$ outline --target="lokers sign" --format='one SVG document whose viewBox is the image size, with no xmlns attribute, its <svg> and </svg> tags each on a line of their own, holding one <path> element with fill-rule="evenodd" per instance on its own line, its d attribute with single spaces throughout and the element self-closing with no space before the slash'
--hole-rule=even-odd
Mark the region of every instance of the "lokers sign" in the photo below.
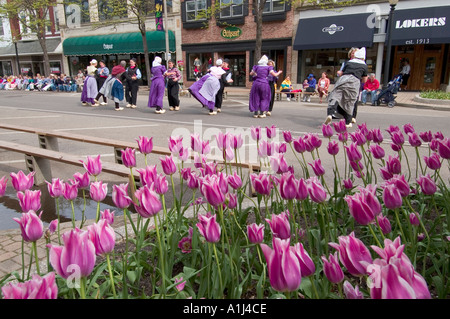
<svg viewBox="0 0 450 319">
<path fill-rule="evenodd" d="M 221 36 L 226 39 L 233 39 L 237 38 L 242 35 L 242 31 L 240 28 L 233 26 L 228 26 L 221 31 Z"/>
</svg>

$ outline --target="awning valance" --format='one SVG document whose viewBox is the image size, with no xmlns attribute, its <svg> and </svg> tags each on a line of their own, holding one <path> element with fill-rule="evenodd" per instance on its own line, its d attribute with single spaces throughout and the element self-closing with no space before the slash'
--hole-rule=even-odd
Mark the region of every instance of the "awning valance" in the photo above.
<svg viewBox="0 0 450 319">
<path fill-rule="evenodd" d="M 442 6 L 440 7 L 429 7 L 413 9 L 397 10 L 394 11 L 394 23 L 391 35 L 392 45 L 405 45 L 428 44 L 437 44 L 450 43 L 450 6 Z"/>
<path fill-rule="evenodd" d="M 323 17 L 300 19 L 293 45 L 293 50 L 331 49 L 329 48 L 367 47 L 371 47 L 373 43 L 374 29 L 368 21 L 371 13 L 366 13 L 362 14 L 338 15 Z"/>
<path fill-rule="evenodd" d="M 133 33 L 122 33 L 80 37 L 74 37 L 68 38 L 63 41 L 63 54 L 67 56 L 98 55 L 121 54 L 144 53 L 142 37 L 141 32 L 135 32 Z M 165 31 L 147 31 L 146 34 L 148 48 L 149 52 L 166 52 Z M 169 30 L 168 32 L 169 38 L 169 52 L 175 52 L 175 37 L 173 32 Z"/>
</svg>

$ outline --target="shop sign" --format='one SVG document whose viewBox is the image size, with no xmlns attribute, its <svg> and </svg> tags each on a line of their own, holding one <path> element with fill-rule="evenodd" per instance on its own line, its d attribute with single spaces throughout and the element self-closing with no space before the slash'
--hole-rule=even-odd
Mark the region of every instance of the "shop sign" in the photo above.
<svg viewBox="0 0 450 319">
<path fill-rule="evenodd" d="M 344 29 L 344 27 L 343 26 L 339 26 L 335 24 L 332 24 L 328 27 L 324 27 L 322 30 L 323 33 L 327 32 L 331 35 L 332 35 L 337 32 L 343 31 Z"/>
<path fill-rule="evenodd" d="M 237 38 L 242 35 L 242 31 L 240 28 L 232 26 L 228 26 L 221 31 L 221 36 L 226 39 L 233 39 Z"/>
<path fill-rule="evenodd" d="M 106 50 L 112 50 L 113 48 L 113 44 L 108 44 L 104 43 L 103 45 L 103 49 Z"/>
</svg>

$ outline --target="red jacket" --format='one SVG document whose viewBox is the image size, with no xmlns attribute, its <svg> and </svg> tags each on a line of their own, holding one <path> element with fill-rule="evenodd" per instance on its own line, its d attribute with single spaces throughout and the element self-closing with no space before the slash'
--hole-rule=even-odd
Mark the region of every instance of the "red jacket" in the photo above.
<svg viewBox="0 0 450 319">
<path fill-rule="evenodd" d="M 372 82 L 369 78 L 365 83 L 364 86 L 364 90 L 368 90 L 366 89 L 373 91 L 378 89 L 380 85 L 378 80 L 376 79 L 375 78 Z"/>
</svg>

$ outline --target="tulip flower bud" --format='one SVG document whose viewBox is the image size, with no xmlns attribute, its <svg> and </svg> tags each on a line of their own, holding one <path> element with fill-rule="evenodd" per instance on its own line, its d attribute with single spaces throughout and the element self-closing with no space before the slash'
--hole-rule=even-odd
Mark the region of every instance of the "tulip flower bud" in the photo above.
<svg viewBox="0 0 450 319">
<path fill-rule="evenodd" d="M 293 140 L 292 135 L 290 131 L 283 131 L 283 137 L 286 143 L 290 144 Z"/>
<path fill-rule="evenodd" d="M 35 171 L 31 172 L 27 175 L 24 174 L 23 171 L 19 171 L 16 175 L 16 173 L 10 173 L 11 181 L 13 188 L 17 191 L 24 191 L 33 187 L 34 183 L 34 179 Z"/>
<path fill-rule="evenodd" d="M 290 173 L 284 173 L 281 177 L 279 187 L 280 195 L 283 199 L 287 200 L 291 200 L 297 197 L 297 182 L 294 175 Z"/>
<path fill-rule="evenodd" d="M 67 200 L 72 201 L 76 199 L 78 195 L 78 186 L 75 182 L 75 184 L 64 183 L 63 194 L 64 198 Z"/>
<path fill-rule="evenodd" d="M 428 173 L 426 176 L 422 176 L 420 177 L 416 180 L 420 187 L 422 192 L 426 195 L 432 195 L 437 191 L 437 187 L 435 183 L 432 179 Z"/>
<path fill-rule="evenodd" d="M 250 225 L 247 225 L 247 233 L 249 241 L 254 244 L 258 244 L 263 242 L 264 238 L 264 232 L 265 226 L 262 224 L 258 224 L 254 223 Z"/>
<path fill-rule="evenodd" d="M 148 138 L 144 136 L 139 136 L 139 139 L 135 141 L 137 141 L 140 153 L 146 155 L 151 153 L 153 149 L 153 137 Z"/>
<path fill-rule="evenodd" d="M 198 228 L 201 235 L 205 238 L 207 242 L 214 243 L 218 242 L 220 239 L 221 232 L 221 228 L 219 224 L 216 220 L 217 215 L 212 215 L 209 213 L 206 215 L 199 215 L 199 221 L 196 225 Z"/>
<path fill-rule="evenodd" d="M 107 254 L 111 253 L 114 249 L 115 245 L 115 238 L 116 238 L 114 229 L 112 228 L 106 220 L 102 219 L 96 223 L 91 225 L 87 228 L 89 235 L 90 240 L 91 240 L 95 247 L 96 255 L 98 256 Z"/>
<path fill-rule="evenodd" d="M 340 283 L 344 278 L 344 274 L 340 266 L 338 261 L 337 252 L 335 252 L 334 255 L 332 254 L 329 255 L 329 260 L 327 260 L 323 255 L 321 258 L 324 264 L 323 266 L 323 270 L 328 280 L 333 283 Z"/>
<path fill-rule="evenodd" d="M 4 299 L 57 299 L 58 295 L 58 287 L 55 280 L 55 272 L 51 272 L 42 277 L 37 274 L 33 274 L 32 279 L 24 282 L 13 283 L 11 282 L 2 287 L 2 293 Z"/>
<path fill-rule="evenodd" d="M 86 172 L 83 174 L 82 174 L 78 172 L 73 175 L 74 179 L 74 182 L 71 184 L 77 184 L 77 187 L 80 189 L 84 189 L 88 187 L 90 183 L 89 173 L 87 172 Z"/>
<path fill-rule="evenodd" d="M 437 141 L 437 146 L 438 152 L 441 157 L 445 159 L 450 159 L 450 141 L 448 138 L 444 138 Z"/>
<path fill-rule="evenodd" d="M 144 186 L 136 190 L 135 195 L 138 200 L 139 204 L 133 203 L 136 210 L 141 216 L 145 218 L 149 218 L 155 216 L 162 208 L 162 204 L 158 197 L 157 193 L 153 190 L 153 186 Z"/>
<path fill-rule="evenodd" d="M 333 156 L 337 155 L 339 152 L 339 145 L 337 141 L 330 141 L 328 144 L 327 149 L 328 153 Z"/>
<path fill-rule="evenodd" d="M 436 153 L 432 153 L 429 157 L 425 156 L 424 155 L 424 160 L 428 168 L 432 169 L 433 170 L 437 170 L 441 168 L 441 160 L 440 156 Z"/>
<path fill-rule="evenodd" d="M 415 213 L 410 213 L 409 218 L 411 225 L 415 226 L 419 226 L 420 224 L 419 218 L 417 214 L 417 213 L 413 212 Z"/>
<path fill-rule="evenodd" d="M 48 191 L 51 197 L 56 198 L 63 196 L 63 191 L 64 185 L 62 181 L 58 178 L 53 178 L 51 183 L 50 183 L 46 181 L 48 187 Z"/>
<path fill-rule="evenodd" d="M 386 207 L 390 209 L 400 208 L 402 205 L 402 198 L 400 192 L 396 186 L 396 185 L 392 184 L 388 184 L 384 186 L 383 193 L 382 198 L 383 196 L 383 201 Z"/>
<path fill-rule="evenodd" d="M 173 175 L 177 170 L 177 169 L 172 156 L 165 156 L 165 158 L 160 158 L 161 164 L 162 167 L 165 174 L 168 175 Z"/>
<path fill-rule="evenodd" d="M 270 126 L 272 127 L 266 127 L 266 135 L 268 139 L 273 139 L 276 135 L 277 130 L 275 125 Z"/>
<path fill-rule="evenodd" d="M 291 236 L 290 230 L 291 231 L 289 220 L 289 213 L 287 210 L 286 212 L 282 212 L 279 214 L 272 214 L 271 219 L 266 219 L 266 221 L 270 226 L 273 236 L 282 239 L 289 239 Z"/>
<path fill-rule="evenodd" d="M 310 163 L 308 163 L 312 168 L 316 176 L 321 176 L 325 174 L 325 170 L 321 163 L 321 161 L 320 159 L 316 159 L 312 164 Z"/>
<path fill-rule="evenodd" d="M 313 261 L 301 243 L 296 243 L 293 247 L 289 247 L 295 255 L 299 261 L 300 266 L 301 270 L 301 276 L 304 277 L 308 277 L 314 274 L 315 272 L 315 266 Z"/>
<path fill-rule="evenodd" d="M 43 229 L 43 224 L 41 219 L 42 211 L 39 216 L 33 211 L 31 210 L 26 213 L 22 213 L 22 218 L 13 218 L 13 220 L 19 223 L 21 231 L 22 237 L 26 242 L 34 242 L 41 238 L 44 232 Z"/>
<path fill-rule="evenodd" d="M 121 155 L 122 161 L 125 167 L 131 168 L 136 166 L 136 163 L 135 150 L 136 149 L 127 147 L 125 150 L 121 150 Z"/>
<path fill-rule="evenodd" d="M 114 222 L 114 211 L 111 211 L 110 209 L 106 209 L 100 212 L 101 217 L 99 218 L 106 220 L 111 226 Z"/>
<path fill-rule="evenodd" d="M 364 298 L 363 294 L 359 291 L 359 288 L 357 284 L 355 287 L 355 288 L 346 280 L 343 285 L 343 287 L 344 293 L 347 299 L 364 299 Z"/>
<path fill-rule="evenodd" d="M 106 198 L 107 192 L 107 183 L 104 184 L 102 181 L 97 181 L 99 182 L 92 182 L 90 188 L 90 196 L 93 200 L 98 202 L 102 201 Z"/>
<path fill-rule="evenodd" d="M 142 169 L 138 169 L 136 170 L 140 175 L 140 179 L 142 184 L 145 185 L 152 185 L 157 175 L 157 169 L 155 165 L 149 165 Z"/>
<path fill-rule="evenodd" d="M 321 203 L 325 201 L 327 196 L 325 188 L 323 186 L 317 178 L 318 177 L 312 176 L 314 177 L 310 177 L 307 181 L 308 193 L 312 201 L 316 202 L 317 203 Z"/>
<path fill-rule="evenodd" d="M 100 159 L 100 155 L 99 155 L 95 158 L 91 158 L 89 155 L 86 160 L 87 161 L 79 161 L 82 162 L 84 167 L 89 174 L 90 175 L 94 176 L 98 176 L 101 173 L 102 169 L 102 163 Z"/>
<path fill-rule="evenodd" d="M 23 192 L 17 192 L 17 195 L 22 212 L 27 212 L 31 210 L 36 212 L 37 211 L 41 208 L 41 192 L 40 190 L 32 191 L 27 189 Z"/>
<path fill-rule="evenodd" d="M 0 197 L 5 195 L 7 184 L 8 178 L 7 180 L 6 176 L 3 176 L 0 180 Z"/>
<path fill-rule="evenodd" d="M 385 235 L 390 233 L 392 230 L 391 225 L 389 220 L 386 216 L 378 215 L 377 218 L 378 224 L 382 231 Z"/>
<path fill-rule="evenodd" d="M 116 185 L 113 185 L 112 195 L 112 199 L 116 207 L 123 209 L 128 207 L 132 204 L 132 200 L 128 195 L 128 183 L 124 184 Z"/>
<path fill-rule="evenodd" d="M 333 129 L 330 124 L 323 124 L 322 127 L 322 132 L 323 136 L 329 138 L 333 136 L 334 134 Z"/>
</svg>

